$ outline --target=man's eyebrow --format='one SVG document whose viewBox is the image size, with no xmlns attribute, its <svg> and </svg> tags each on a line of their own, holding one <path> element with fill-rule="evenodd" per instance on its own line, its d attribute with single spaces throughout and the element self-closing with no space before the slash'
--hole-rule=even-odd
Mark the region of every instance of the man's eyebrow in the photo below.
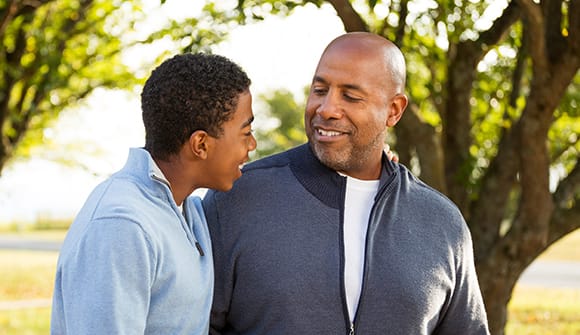
<svg viewBox="0 0 580 335">
<path fill-rule="evenodd" d="M 364 92 L 363 88 L 361 86 L 354 84 L 342 84 L 338 87 L 345 89 L 355 90 L 359 91 Z M 323 84 L 328 85 L 328 81 L 323 78 L 319 76 L 315 76 L 313 80 L 313 83 L 319 83 Z"/>
<path fill-rule="evenodd" d="M 313 79 L 313 82 L 319 82 L 325 84 L 327 84 L 327 81 L 323 78 L 319 76 L 315 76 Z"/>
<path fill-rule="evenodd" d="M 247 121 L 243 123 L 241 127 L 242 129 L 250 125 L 251 125 L 254 120 L 254 116 L 250 117 Z"/>
</svg>

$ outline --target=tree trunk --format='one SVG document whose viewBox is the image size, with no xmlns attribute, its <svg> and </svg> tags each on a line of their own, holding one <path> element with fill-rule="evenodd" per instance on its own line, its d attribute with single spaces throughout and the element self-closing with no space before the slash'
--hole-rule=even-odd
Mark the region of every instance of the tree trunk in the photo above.
<svg viewBox="0 0 580 335">
<path fill-rule="evenodd" d="M 394 129 L 397 135 L 397 140 L 396 149 L 401 152 L 400 155 L 401 162 L 407 166 L 412 166 L 410 161 L 413 156 L 413 150 L 419 160 L 420 178 L 429 185 L 443 193 L 446 193 L 445 178 L 443 164 L 443 154 L 439 135 L 433 127 L 421 120 L 418 114 L 418 106 L 415 104 L 410 104 L 400 121 Z"/>
</svg>

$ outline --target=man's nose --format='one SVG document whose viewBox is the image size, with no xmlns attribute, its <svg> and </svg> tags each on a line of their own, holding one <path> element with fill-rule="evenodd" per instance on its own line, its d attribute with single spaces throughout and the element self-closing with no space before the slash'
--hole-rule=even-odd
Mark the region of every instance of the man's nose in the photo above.
<svg viewBox="0 0 580 335">
<path fill-rule="evenodd" d="M 316 111 L 322 118 L 327 119 L 339 119 L 342 115 L 342 109 L 338 97 L 334 94 L 330 93 L 323 97 L 321 103 L 318 107 Z"/>
</svg>

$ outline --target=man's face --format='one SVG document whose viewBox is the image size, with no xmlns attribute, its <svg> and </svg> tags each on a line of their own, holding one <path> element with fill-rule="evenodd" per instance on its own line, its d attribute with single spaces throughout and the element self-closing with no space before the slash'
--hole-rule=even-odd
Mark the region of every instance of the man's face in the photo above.
<svg viewBox="0 0 580 335">
<path fill-rule="evenodd" d="M 307 102 L 305 117 L 306 133 L 313 151 L 322 163 L 335 170 L 359 179 L 377 179 L 380 172 L 381 156 L 383 151 L 390 100 L 392 89 L 387 86 L 387 75 L 384 64 L 379 57 L 369 55 L 353 46 L 341 44 L 326 51 L 319 62 L 311 87 Z"/>
<path fill-rule="evenodd" d="M 222 125 L 223 131 L 222 135 L 218 138 L 214 138 L 214 144 L 208 157 L 208 163 L 212 167 L 209 169 L 211 176 L 206 176 L 210 181 L 208 187 L 221 191 L 227 191 L 231 189 L 235 180 L 241 176 L 241 166 L 249 160 L 249 152 L 255 149 L 257 144 L 252 132 L 251 124 L 254 118 L 252 110 L 252 97 L 250 91 L 240 94 L 238 103 L 232 119 L 228 120 Z"/>
</svg>

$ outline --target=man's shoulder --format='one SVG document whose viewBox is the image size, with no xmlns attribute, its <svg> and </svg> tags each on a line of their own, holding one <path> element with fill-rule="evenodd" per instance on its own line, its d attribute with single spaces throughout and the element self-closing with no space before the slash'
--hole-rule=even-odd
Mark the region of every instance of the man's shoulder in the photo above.
<svg viewBox="0 0 580 335">
<path fill-rule="evenodd" d="M 454 202 L 445 194 L 428 184 L 412 173 L 409 169 L 402 165 L 398 164 L 399 173 L 402 179 L 403 188 L 409 190 L 408 195 L 412 197 L 417 201 L 418 201 L 424 206 L 432 206 L 436 208 L 446 208 L 448 211 L 458 213 L 459 210 Z"/>
<path fill-rule="evenodd" d="M 213 190 L 209 190 L 203 199 L 204 208 L 210 202 L 215 200 L 228 199 L 223 201 L 231 202 L 234 198 L 241 202 L 248 201 L 253 201 L 258 198 L 267 196 L 280 188 L 282 184 L 287 186 L 290 182 L 288 180 L 294 181 L 291 165 L 295 163 L 295 159 L 300 156 L 303 150 L 302 145 L 294 148 L 259 159 L 250 163 L 246 164 L 242 170 L 242 176 L 236 180 L 232 189 L 226 192 Z"/>
<path fill-rule="evenodd" d="M 243 173 L 252 171 L 269 169 L 271 168 L 284 167 L 289 165 L 293 157 L 300 154 L 304 149 L 304 145 L 301 145 L 282 152 L 276 153 L 269 156 L 264 157 L 257 160 L 249 163 L 244 166 Z"/>
</svg>

